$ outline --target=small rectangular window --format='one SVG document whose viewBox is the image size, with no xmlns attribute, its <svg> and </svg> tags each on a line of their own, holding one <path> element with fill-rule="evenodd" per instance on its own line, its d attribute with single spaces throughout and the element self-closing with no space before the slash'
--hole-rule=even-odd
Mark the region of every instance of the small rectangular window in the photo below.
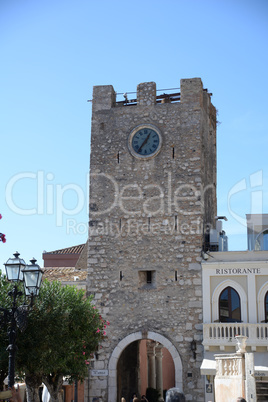
<svg viewBox="0 0 268 402">
<path fill-rule="evenodd" d="M 142 289 L 151 289 L 156 288 L 156 271 L 153 271 L 150 270 L 146 271 L 140 271 L 138 272 L 139 278 L 139 288 Z"/>
</svg>

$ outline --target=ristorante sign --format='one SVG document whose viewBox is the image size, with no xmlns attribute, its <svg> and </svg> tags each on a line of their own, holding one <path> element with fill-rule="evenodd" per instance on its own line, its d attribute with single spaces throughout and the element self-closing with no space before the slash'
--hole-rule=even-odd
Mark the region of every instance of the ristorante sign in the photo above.
<svg viewBox="0 0 268 402">
<path fill-rule="evenodd" d="M 238 275 L 257 274 L 261 274 L 261 268 L 223 268 L 219 269 L 216 269 L 215 271 L 216 275 Z"/>
</svg>

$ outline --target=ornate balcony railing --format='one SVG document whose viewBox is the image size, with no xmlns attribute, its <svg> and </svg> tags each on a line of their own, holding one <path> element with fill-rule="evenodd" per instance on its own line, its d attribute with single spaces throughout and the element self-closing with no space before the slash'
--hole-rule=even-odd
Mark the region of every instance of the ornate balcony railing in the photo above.
<svg viewBox="0 0 268 402">
<path fill-rule="evenodd" d="M 235 336 L 240 335 L 247 336 L 247 346 L 251 348 L 251 350 L 256 350 L 257 347 L 266 347 L 268 351 L 268 323 L 259 323 L 255 324 L 245 323 L 211 323 L 207 324 L 203 324 L 203 344 L 206 350 L 213 346 L 219 347 L 222 350 L 229 346 L 236 346 L 236 341 Z"/>
</svg>

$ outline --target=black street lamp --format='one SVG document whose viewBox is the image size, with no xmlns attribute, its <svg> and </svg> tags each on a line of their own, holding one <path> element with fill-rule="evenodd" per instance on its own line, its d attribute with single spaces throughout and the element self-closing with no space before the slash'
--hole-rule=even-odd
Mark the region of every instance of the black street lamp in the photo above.
<svg viewBox="0 0 268 402">
<path fill-rule="evenodd" d="M 16 332 L 17 327 L 22 330 L 26 328 L 26 320 L 29 307 L 32 307 L 33 303 L 33 298 L 39 294 L 43 271 L 36 263 L 35 259 L 30 260 L 31 265 L 26 265 L 23 259 L 19 258 L 20 253 L 14 253 L 14 258 L 9 258 L 5 265 L 7 279 L 14 283 L 14 287 L 8 294 L 12 299 L 12 307 L 9 309 L 0 309 L 4 312 L 9 324 L 8 333 L 9 339 L 9 343 L 7 350 L 9 353 L 8 382 L 8 388 L 10 388 L 14 385 L 15 369 L 16 336 Z M 30 304 L 25 303 L 21 306 L 17 306 L 17 297 L 22 296 L 22 292 L 18 290 L 18 283 L 23 281 L 25 296 L 30 298 Z"/>
</svg>

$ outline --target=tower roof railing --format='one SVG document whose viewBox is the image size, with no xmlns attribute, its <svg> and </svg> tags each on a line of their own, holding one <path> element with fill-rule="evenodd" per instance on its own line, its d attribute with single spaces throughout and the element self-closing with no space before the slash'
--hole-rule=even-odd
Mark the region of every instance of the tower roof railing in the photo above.
<svg viewBox="0 0 268 402">
<path fill-rule="evenodd" d="M 161 94 L 156 96 L 156 103 L 171 103 L 180 102 L 180 92 L 172 93 L 165 93 L 165 92 Z M 136 92 L 128 92 L 124 93 L 116 93 L 117 97 L 118 96 L 122 95 L 124 98 L 124 100 L 116 102 L 116 106 L 132 106 L 137 105 L 137 98 L 131 99 L 129 99 L 129 95 L 136 94 L 138 93 Z M 175 89 L 179 90 L 181 88 L 172 88 L 170 89 L 164 89 L 157 90 L 157 92 L 164 91 L 177 90 Z"/>
</svg>

